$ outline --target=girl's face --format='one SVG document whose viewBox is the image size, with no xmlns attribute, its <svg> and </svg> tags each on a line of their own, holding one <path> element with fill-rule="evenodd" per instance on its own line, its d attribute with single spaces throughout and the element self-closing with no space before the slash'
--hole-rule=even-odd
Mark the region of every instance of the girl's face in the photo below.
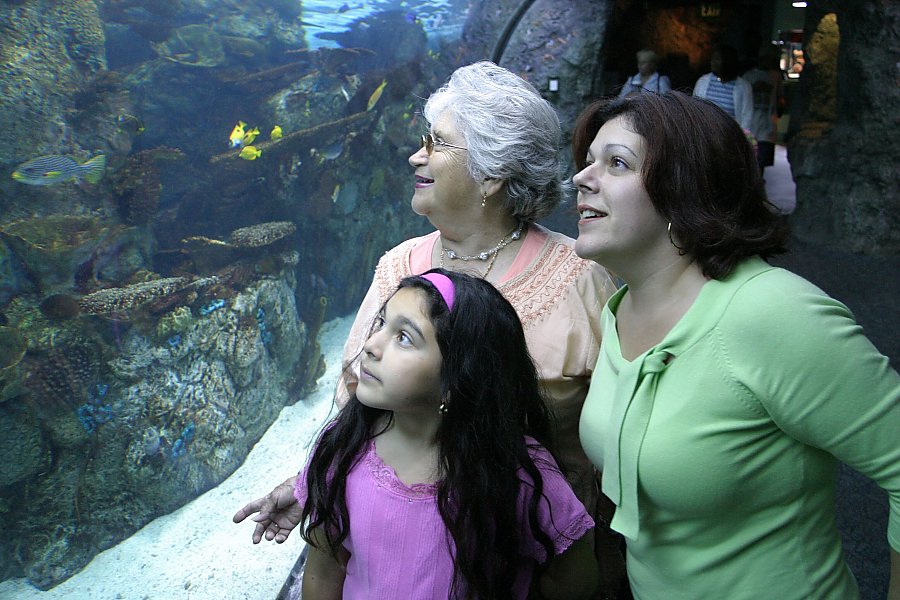
<svg viewBox="0 0 900 600">
<path fill-rule="evenodd" d="M 576 254 L 611 267 L 623 258 L 639 256 L 645 247 L 667 239 L 666 222 L 656 210 L 644 186 L 641 172 L 646 154 L 644 138 L 626 127 L 626 118 L 619 116 L 602 125 L 588 151 L 586 159 L 587 166 L 572 178 L 578 190 L 579 234 L 575 244 Z"/>
<path fill-rule="evenodd" d="M 366 406 L 397 412 L 414 412 L 425 411 L 429 414 L 436 414 L 441 398 L 441 372 L 442 358 L 433 325 L 425 312 L 427 299 L 423 290 L 415 288 L 401 288 L 390 298 L 381 314 L 377 317 L 373 330 L 363 348 L 360 376 L 356 392 L 359 400 Z"/>
<path fill-rule="evenodd" d="M 446 111 L 432 124 L 431 133 L 436 140 L 430 156 L 424 146 L 409 158 L 409 164 L 415 168 L 415 189 L 411 205 L 415 213 L 428 218 L 434 223 L 437 216 L 437 222 L 441 222 L 441 214 L 448 214 L 451 218 L 463 208 L 468 208 L 480 202 L 480 187 L 468 171 L 466 150 L 442 145 L 441 142 L 465 148 L 464 138 L 454 125 L 451 114 Z"/>
</svg>

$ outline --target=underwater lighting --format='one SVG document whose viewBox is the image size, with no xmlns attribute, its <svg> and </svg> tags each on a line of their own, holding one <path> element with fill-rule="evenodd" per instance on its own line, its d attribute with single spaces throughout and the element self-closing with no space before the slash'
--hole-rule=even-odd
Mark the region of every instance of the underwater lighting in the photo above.
<svg viewBox="0 0 900 600">
<path fill-rule="evenodd" d="M 797 8 L 806 8 L 809 4 L 805 1 L 795 1 L 793 2 L 792 3 L 792 7 Z"/>
</svg>

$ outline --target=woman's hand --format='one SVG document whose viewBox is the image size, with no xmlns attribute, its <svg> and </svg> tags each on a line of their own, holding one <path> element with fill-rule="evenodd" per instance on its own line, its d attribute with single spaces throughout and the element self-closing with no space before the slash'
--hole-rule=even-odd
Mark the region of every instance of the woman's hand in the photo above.
<svg viewBox="0 0 900 600">
<path fill-rule="evenodd" d="M 264 535 L 267 541 L 274 541 L 279 544 L 286 541 L 292 530 L 300 523 L 302 516 L 302 508 L 294 497 L 293 492 L 296 481 L 296 475 L 281 483 L 268 494 L 249 503 L 235 513 L 232 520 L 238 524 L 252 514 L 260 513 L 252 518 L 256 523 L 252 538 L 253 544 L 259 544 Z"/>
</svg>

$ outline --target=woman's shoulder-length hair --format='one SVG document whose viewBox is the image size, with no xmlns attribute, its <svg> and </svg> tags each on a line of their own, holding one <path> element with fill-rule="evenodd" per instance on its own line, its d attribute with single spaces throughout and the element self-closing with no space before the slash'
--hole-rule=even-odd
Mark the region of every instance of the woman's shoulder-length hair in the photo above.
<svg viewBox="0 0 900 600">
<path fill-rule="evenodd" d="M 588 149 L 604 123 L 620 116 L 626 120 L 626 126 L 644 139 L 646 151 L 641 170 L 644 186 L 657 212 L 671 223 L 671 234 L 680 251 L 691 256 L 699 265 L 706 276 L 716 279 L 725 278 L 741 260 L 753 256 L 768 257 L 785 251 L 789 230 L 784 218 L 768 200 L 757 161 L 746 135 L 734 119 L 712 102 L 675 91 L 662 94 L 643 94 L 620 99 L 601 99 L 589 105 L 578 118 L 573 135 L 574 162 L 579 170 L 585 167 Z"/>
</svg>

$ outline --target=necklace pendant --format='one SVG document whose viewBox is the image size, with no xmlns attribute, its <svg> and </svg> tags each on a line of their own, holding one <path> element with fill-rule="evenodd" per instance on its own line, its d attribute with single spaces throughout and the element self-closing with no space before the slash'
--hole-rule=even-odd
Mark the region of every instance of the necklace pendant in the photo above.
<svg viewBox="0 0 900 600">
<path fill-rule="evenodd" d="M 457 258 L 457 254 L 452 250 L 448 249 L 446 249 L 447 255 L 451 260 L 455 260 Z"/>
<path fill-rule="evenodd" d="M 481 252 L 478 256 L 479 259 L 483 261 L 485 261 L 489 258 L 490 254 L 487 252 Z"/>
</svg>

